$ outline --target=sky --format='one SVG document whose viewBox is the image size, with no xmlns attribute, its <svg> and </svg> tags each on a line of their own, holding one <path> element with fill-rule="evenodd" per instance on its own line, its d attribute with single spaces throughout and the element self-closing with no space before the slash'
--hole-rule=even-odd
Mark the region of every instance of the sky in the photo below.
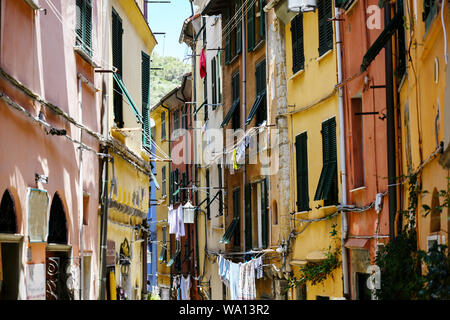
<svg viewBox="0 0 450 320">
<path fill-rule="evenodd" d="M 191 6 L 189 0 L 170 0 L 171 3 L 148 3 L 148 22 L 153 33 L 163 32 L 167 33 L 164 35 L 156 34 L 155 37 L 158 43 L 153 52 L 155 52 L 162 56 L 171 56 L 179 58 L 181 60 L 185 59 L 185 55 L 188 54 L 188 48 L 186 44 L 179 44 L 179 38 L 183 24 L 185 19 L 191 16 Z"/>
</svg>

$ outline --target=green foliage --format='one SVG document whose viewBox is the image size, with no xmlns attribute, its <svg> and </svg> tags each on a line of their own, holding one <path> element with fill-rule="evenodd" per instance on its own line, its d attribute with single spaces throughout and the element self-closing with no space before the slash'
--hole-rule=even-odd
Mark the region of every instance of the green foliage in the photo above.
<svg viewBox="0 0 450 320">
<path fill-rule="evenodd" d="M 162 57 L 155 53 L 152 55 L 151 68 L 162 68 L 162 70 L 151 70 L 150 85 L 151 83 L 150 98 L 150 105 L 152 106 L 157 103 L 160 99 L 177 86 L 181 85 L 182 76 L 191 71 L 191 65 L 185 63 L 179 59 L 174 57 Z"/>
<path fill-rule="evenodd" d="M 328 252 L 324 255 L 326 255 L 326 259 L 316 263 L 308 263 L 300 268 L 301 277 L 298 279 L 294 277 L 290 278 L 289 283 L 289 288 L 297 287 L 298 285 L 302 285 L 309 281 L 313 285 L 319 284 L 327 278 L 336 269 L 340 266 L 340 262 L 339 258 L 340 254 L 340 247 L 333 248 L 329 245 Z M 337 224 L 333 224 L 330 233 L 332 238 L 336 237 L 337 233 L 336 226 L 337 228 Z"/>
<path fill-rule="evenodd" d="M 398 236 L 377 253 L 376 264 L 380 267 L 381 275 L 381 288 L 377 289 L 375 293 L 378 299 L 393 300 L 430 299 L 450 299 L 450 262 L 446 245 L 435 245 L 427 252 L 418 249 L 415 222 L 415 217 L 417 210 L 419 195 L 426 193 L 426 191 L 420 192 L 420 187 L 416 175 L 412 175 L 408 177 L 409 187 L 409 199 L 408 209 L 402 213 L 406 219 L 407 223 Z M 443 207 L 449 207 L 450 199 L 449 186 L 450 188 L 450 180 L 446 191 L 441 189 L 440 196 L 444 198 L 444 204 L 438 208 L 440 213 Z M 434 209 L 427 205 L 421 206 L 425 211 L 425 217 Z"/>
</svg>

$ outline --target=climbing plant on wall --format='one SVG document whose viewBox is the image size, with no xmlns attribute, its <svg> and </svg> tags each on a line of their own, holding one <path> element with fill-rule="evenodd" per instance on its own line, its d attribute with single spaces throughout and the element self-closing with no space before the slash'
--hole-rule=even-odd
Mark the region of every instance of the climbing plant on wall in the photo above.
<svg viewBox="0 0 450 320">
<path fill-rule="evenodd" d="M 450 299 L 450 260 L 448 253 L 447 246 L 435 244 L 426 252 L 418 249 L 415 219 L 417 213 L 419 196 L 427 191 L 421 191 L 417 175 L 413 174 L 407 177 L 409 194 L 407 210 L 400 212 L 405 219 L 406 223 L 398 235 L 377 253 L 376 264 L 380 267 L 381 277 L 381 287 L 374 292 L 378 299 L 393 300 L 432 299 Z M 444 199 L 443 205 L 435 208 L 426 205 L 422 206 L 426 217 L 433 209 L 441 212 L 444 207 L 449 207 L 450 199 L 449 189 L 450 185 L 450 180 L 446 190 L 441 190 L 439 194 Z"/>
</svg>

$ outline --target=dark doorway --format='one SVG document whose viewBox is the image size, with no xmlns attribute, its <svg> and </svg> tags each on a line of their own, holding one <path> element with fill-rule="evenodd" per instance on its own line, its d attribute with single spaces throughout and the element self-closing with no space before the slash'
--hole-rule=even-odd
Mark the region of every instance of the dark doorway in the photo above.
<svg viewBox="0 0 450 320">
<path fill-rule="evenodd" d="M 50 213 L 49 228 L 49 232 L 48 236 L 47 243 L 67 244 L 67 226 L 65 213 L 62 201 L 56 192 L 51 205 Z"/>
<path fill-rule="evenodd" d="M 371 300 L 371 291 L 367 286 L 367 281 L 370 275 L 365 273 L 361 273 L 357 272 L 356 274 L 357 290 L 357 299 L 360 300 Z"/>
<path fill-rule="evenodd" d="M 19 243 L 0 243 L 1 257 L 1 261 L 0 268 L 2 269 L 3 279 L 0 279 L 0 300 L 17 300 L 18 296 L 19 286 Z"/>
</svg>

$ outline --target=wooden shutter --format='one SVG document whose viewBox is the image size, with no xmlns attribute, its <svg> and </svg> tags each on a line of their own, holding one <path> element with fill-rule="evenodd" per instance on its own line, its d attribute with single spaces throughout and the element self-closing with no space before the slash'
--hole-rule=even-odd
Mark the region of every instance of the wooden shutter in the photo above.
<svg viewBox="0 0 450 320">
<path fill-rule="evenodd" d="M 248 50 L 249 52 L 253 50 L 255 45 L 255 10 L 253 5 L 251 5 L 247 10 L 247 42 Z"/>
<path fill-rule="evenodd" d="M 217 98 L 217 80 L 216 63 L 216 59 L 214 56 L 211 61 L 211 81 L 212 99 L 212 103 L 211 101 L 212 105 L 213 103 L 212 110 L 215 110 L 217 106 L 215 105 L 218 103 Z"/>
<path fill-rule="evenodd" d="M 238 13 L 240 9 L 241 5 L 241 0 L 235 0 L 235 14 L 237 13 L 235 20 L 236 24 L 236 34 L 235 41 L 236 55 L 241 53 L 242 49 L 242 13 Z"/>
<path fill-rule="evenodd" d="M 210 213 L 211 214 L 210 206 L 209 201 L 210 203 L 210 191 L 211 193 L 210 186 L 210 178 L 209 169 L 206 169 L 205 173 L 205 177 L 207 190 L 207 197 L 206 204 L 208 205 L 206 209 L 207 213 L 207 218 L 210 219 L 211 219 Z"/>
<path fill-rule="evenodd" d="M 245 249 L 246 251 L 252 249 L 252 218 L 251 197 L 251 184 L 246 184 L 245 189 L 245 232 Z"/>
<path fill-rule="evenodd" d="M 76 38 L 76 44 L 81 46 L 88 55 L 92 55 L 92 7 L 91 0 L 76 0 L 76 27 L 75 29 L 77 37 Z"/>
<path fill-rule="evenodd" d="M 307 148 L 307 134 L 306 132 L 296 136 L 295 144 L 296 150 L 296 167 L 297 189 L 297 211 L 309 211 L 309 203 L 308 180 L 308 171 Z"/>
<path fill-rule="evenodd" d="M 237 218 L 239 222 L 240 214 L 240 207 L 241 203 L 240 198 L 240 188 L 238 188 L 233 191 L 233 202 L 234 218 Z M 234 242 L 233 242 L 235 247 L 240 247 L 240 223 L 239 223 L 235 230 L 234 235 Z"/>
<path fill-rule="evenodd" d="M 261 210 L 262 210 L 261 214 L 262 230 L 262 243 L 264 248 L 268 247 L 269 233 L 268 211 L 268 203 L 267 182 L 267 178 L 265 178 L 261 184 Z"/>
<path fill-rule="evenodd" d="M 112 54 L 113 66 L 118 69 L 117 73 L 120 78 L 122 77 L 122 35 L 123 31 L 122 26 L 122 21 L 120 17 L 113 8 L 112 15 Z M 113 94 L 114 108 L 114 120 L 118 127 L 121 128 L 123 127 L 123 100 L 120 87 L 115 81 L 113 85 L 114 90 Z"/>
<path fill-rule="evenodd" d="M 260 28 L 259 32 L 260 32 L 261 39 L 264 39 L 265 37 L 265 13 L 263 9 L 264 9 L 265 1 L 263 0 L 259 0 L 260 2 Z"/>
<path fill-rule="evenodd" d="M 145 52 L 141 52 L 141 81 L 142 103 L 142 121 L 143 119 L 142 128 L 143 132 L 142 133 L 142 140 L 143 144 L 147 149 L 152 147 L 148 144 L 150 144 L 150 137 L 149 114 L 149 108 L 150 86 L 150 58 Z"/>
<path fill-rule="evenodd" d="M 166 137 L 166 125 L 165 127 L 166 122 L 165 117 L 166 113 L 164 112 L 162 112 L 161 115 L 161 140 L 165 139 Z"/>
<path fill-rule="evenodd" d="M 294 18 L 291 22 L 292 49 L 292 58 L 293 64 L 292 68 L 294 74 L 300 70 L 304 69 L 304 51 L 303 28 L 303 14 L 301 13 L 294 17 Z"/>
<path fill-rule="evenodd" d="M 225 34 L 225 64 L 231 63 L 230 62 L 232 58 L 231 49 L 231 33 L 227 32 Z M 227 25 L 230 21 L 231 14 L 231 10 L 229 7 L 225 9 L 225 25 Z"/>
<path fill-rule="evenodd" d="M 321 56 L 328 51 L 333 49 L 333 25 L 332 21 L 327 20 L 332 18 L 332 0 L 318 0 L 318 12 L 319 34 L 319 56 Z"/>
</svg>

